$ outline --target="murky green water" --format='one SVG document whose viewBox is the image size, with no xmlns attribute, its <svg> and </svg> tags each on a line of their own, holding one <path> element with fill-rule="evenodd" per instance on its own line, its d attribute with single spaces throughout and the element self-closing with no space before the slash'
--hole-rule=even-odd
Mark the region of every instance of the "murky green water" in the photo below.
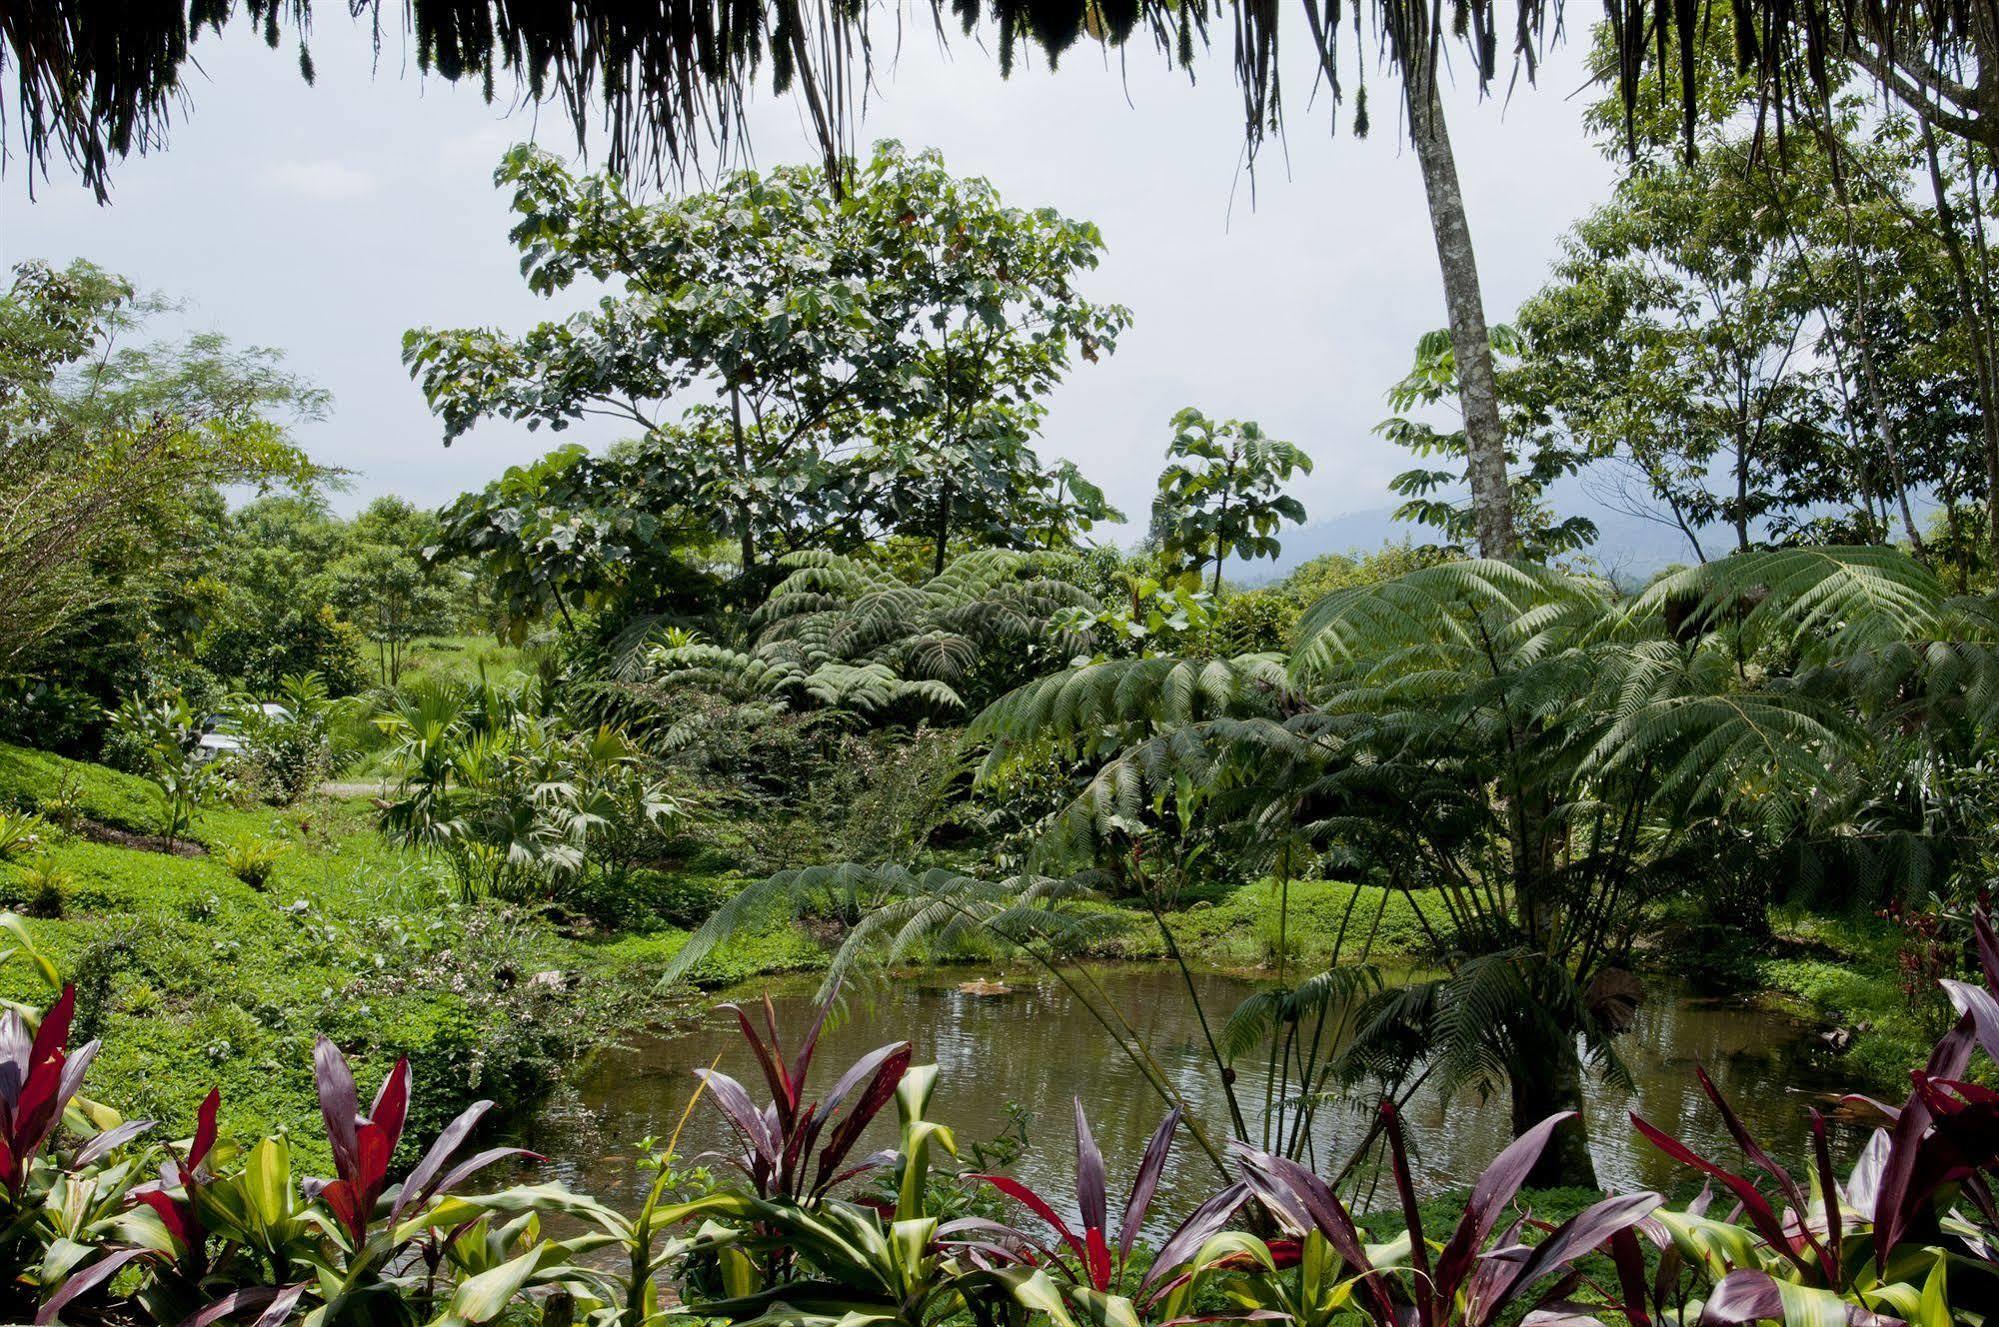
<svg viewBox="0 0 1999 1327">
<path fill-rule="evenodd" d="M 823 1036 L 813 1078 L 822 1092 L 859 1054 L 891 1040 L 910 1039 L 918 1062 L 936 1062 L 942 1073 L 931 1116 L 953 1125 L 961 1145 L 1000 1133 L 1012 1102 L 1029 1111 L 1031 1146 L 1015 1173 L 1052 1196 L 1069 1192 L 1073 1167 L 1072 1096 L 1080 1095 L 1108 1159 L 1113 1191 L 1122 1192 L 1144 1141 L 1164 1112 L 1158 1097 L 1097 1024 L 1058 983 L 1014 975 L 1014 994 L 997 998 L 960 993 L 956 985 L 972 973 L 921 974 L 888 987 L 850 995 L 845 1016 Z M 1840 1084 L 1812 1064 L 1810 1031 L 1770 1011 L 1685 997 L 1669 981 L 1653 978 L 1635 1027 L 1621 1044 L 1636 1090 L 1592 1083 L 1587 1108 L 1599 1179 L 1610 1188 L 1669 1186 L 1687 1177 L 1631 1132 L 1625 1116 L 1630 1109 L 1703 1149 L 1734 1156 L 1717 1116 L 1699 1092 L 1692 1069 L 1703 1063 L 1751 1127 L 1781 1160 L 1804 1157 L 1807 1107 Z M 527 1143 L 555 1159 L 543 1173 L 626 1205 L 642 1181 L 632 1165 L 638 1139 L 670 1134 L 695 1084 L 691 1071 L 716 1059 L 763 1101 L 765 1089 L 730 1017 L 712 1014 L 691 1029 L 633 1039 L 629 1048 L 601 1056 L 569 1095 L 551 1104 L 527 1128 Z M 1106 969 L 1099 977 L 1202 1119 L 1218 1137 L 1226 1136 L 1227 1110 L 1179 975 L 1161 967 Z M 1486 1102 L 1464 1093 L 1447 1103 L 1420 1091 L 1405 1113 L 1411 1147 L 1426 1191 L 1466 1184 L 1509 1139 L 1509 1116 L 1503 1092 Z M 1216 1173 L 1183 1136 L 1156 1210 L 1167 1224 L 1212 1190 Z M 1367 1129 L 1366 1102 L 1322 1113 L 1315 1139 L 1322 1170 L 1343 1160 Z M 682 1140 L 681 1155 L 728 1146 L 727 1127 L 704 1100 Z M 771 984 L 782 1029 L 802 1030 L 809 1011 L 810 982 Z M 1199 980 L 1207 1007 L 1224 1015 L 1255 983 L 1209 974 Z M 1239 1065 L 1238 1096 L 1256 1124 L 1264 1085 L 1259 1065 Z M 892 1143 L 892 1108 L 869 1136 L 869 1147 Z"/>
</svg>

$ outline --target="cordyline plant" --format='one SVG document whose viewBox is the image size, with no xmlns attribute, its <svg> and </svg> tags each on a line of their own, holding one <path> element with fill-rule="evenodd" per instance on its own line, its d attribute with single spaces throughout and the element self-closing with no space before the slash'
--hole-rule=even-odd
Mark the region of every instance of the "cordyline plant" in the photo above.
<svg viewBox="0 0 1999 1327">
<path fill-rule="evenodd" d="M 251 1150 L 243 1170 L 218 1181 L 181 1185 L 180 1197 L 192 1203 L 204 1227 L 221 1239 L 253 1251 L 268 1271 L 267 1282 L 230 1290 L 189 1319 L 186 1327 L 204 1327 L 235 1315 L 256 1312 L 259 1327 L 277 1327 L 308 1297 L 318 1301 L 310 1317 L 316 1324 L 417 1322 L 412 1300 L 418 1282 L 412 1261 L 432 1279 L 454 1230 L 441 1226 L 433 1203 L 497 1161 L 513 1157 L 540 1158 L 519 1148 L 497 1147 L 460 1158 L 469 1137 L 493 1103 L 478 1101 L 452 1121 L 400 1183 L 391 1185 L 389 1169 L 407 1118 L 411 1086 L 408 1062 L 399 1059 L 380 1087 L 367 1114 L 361 1114 L 352 1070 L 338 1048 L 322 1036 L 315 1048 L 315 1080 L 337 1176 L 293 1184 L 288 1149 L 281 1139 L 265 1138 Z"/>
<path fill-rule="evenodd" d="M 787 1060 L 769 995 L 761 1003 L 764 1031 L 760 1035 L 746 1010 L 732 1003 L 719 1006 L 734 1015 L 766 1081 L 772 1100 L 759 1109 L 738 1080 L 711 1068 L 696 1071 L 743 1145 L 743 1152 L 730 1160 L 749 1178 L 758 1196 L 815 1204 L 834 1186 L 877 1168 L 890 1159 L 888 1153 L 870 1156 L 851 1168 L 844 1165 L 866 1127 L 888 1105 L 911 1062 L 911 1046 L 905 1041 L 884 1045 L 864 1055 L 843 1073 L 823 1101 L 806 1102 L 806 1086 L 817 1044 L 837 991 L 818 1004 L 812 1023 L 791 1058 Z M 851 1096 L 853 1106 L 841 1115 Z"/>
<path fill-rule="evenodd" d="M 1703 1070 L 1697 1079 L 1750 1167 L 1775 1191 L 1774 1200 L 1757 1181 L 1697 1152 L 1633 1114 L 1636 1130 L 1673 1158 L 1698 1170 L 1733 1196 L 1737 1208 L 1726 1221 L 1707 1216 L 1705 1197 L 1683 1211 L 1660 1211 L 1643 1229 L 1663 1253 L 1649 1277 L 1636 1239 L 1628 1234 L 1612 1244 L 1626 1314 L 1637 1327 L 1686 1321 L 1723 1325 L 1768 1320 L 1867 1324 L 1903 1321 L 1948 1327 L 1950 1303 L 1999 1302 L 1999 1218 L 1991 1187 L 1999 1174 L 1999 1093 L 1966 1078 L 1974 1048 L 1999 1062 L 1999 940 L 1982 908 L 1971 919 L 1984 984 L 1942 981 L 1961 1019 L 1936 1045 L 1925 1067 L 1912 1073 L 1912 1091 L 1899 1108 L 1856 1096 L 1846 1100 L 1880 1122 L 1843 1185 L 1835 1177 L 1826 1121 L 1815 1108 L 1811 1113 L 1812 1157 L 1802 1184 L 1756 1141 Z"/>
<path fill-rule="evenodd" d="M 1557 1311 L 1569 1322 L 1591 1321 L 1560 1301 L 1575 1281 L 1574 1263 L 1650 1214 L 1662 1201 L 1656 1193 L 1609 1196 L 1550 1229 L 1531 1247 L 1521 1237 L 1533 1222 L 1522 1214 L 1501 1230 L 1499 1224 L 1556 1130 L 1578 1118 L 1572 1112 L 1550 1116 L 1509 1145 L 1480 1176 L 1448 1241 L 1435 1248 L 1424 1231 L 1398 1113 L 1390 1102 L 1380 1108 L 1405 1229 L 1388 1243 L 1370 1243 L 1330 1185 L 1295 1160 L 1238 1146 L 1236 1163 L 1249 1191 L 1285 1233 L 1272 1241 L 1234 1230 L 1214 1232 L 1192 1227 L 1168 1240 L 1148 1277 L 1149 1305 L 1167 1321 L 1186 1321 L 1202 1291 L 1214 1287 L 1236 1308 L 1228 1317 L 1287 1320 L 1299 1327 L 1323 1327 L 1358 1313 L 1381 1327 L 1484 1327 L 1518 1304 Z"/>
<path fill-rule="evenodd" d="M 21 1009 L 9 1007 L 0 1017 L 0 1181 L 11 1204 L 20 1206 L 31 1166 L 81 1085 L 83 1076 L 101 1044 L 94 1040 L 70 1053 L 67 1043 L 76 1003 L 74 986 L 68 984 L 32 1031 Z"/>
<path fill-rule="evenodd" d="M 977 1173 L 966 1178 L 989 1184 L 1028 1208 L 1055 1233 L 1069 1256 L 1043 1248 L 1039 1241 L 1011 1227 L 989 1227 L 979 1232 L 998 1241 L 989 1251 L 1008 1254 L 1017 1266 L 1044 1268 L 1062 1274 L 1064 1294 L 1089 1318 L 1137 1319 L 1129 1300 L 1111 1293 L 1123 1274 L 1158 1187 L 1182 1116 L 1177 1107 L 1169 1113 L 1148 1140 L 1117 1224 L 1115 1253 L 1110 1241 L 1106 1167 L 1079 1098 L 1074 1100 L 1076 1143 L 1075 1204 L 1082 1230 L 1074 1230 L 1044 1197 L 1016 1179 L 999 1174 Z M 988 1251 L 974 1247 L 974 1255 Z"/>
</svg>

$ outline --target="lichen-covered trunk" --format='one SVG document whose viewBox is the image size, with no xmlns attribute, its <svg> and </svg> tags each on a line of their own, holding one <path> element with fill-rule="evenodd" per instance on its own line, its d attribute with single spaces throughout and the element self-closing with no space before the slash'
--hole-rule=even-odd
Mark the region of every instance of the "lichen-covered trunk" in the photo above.
<svg viewBox="0 0 1999 1327">
<path fill-rule="evenodd" d="M 1510 558 L 1518 552 L 1507 467 L 1505 432 L 1499 409 L 1495 372 L 1472 240 L 1445 117 L 1435 86 L 1435 71 L 1421 58 L 1409 62 L 1404 81 L 1411 129 L 1423 177 L 1442 276 L 1465 430 L 1467 472 L 1480 551 L 1486 557 Z"/>
</svg>

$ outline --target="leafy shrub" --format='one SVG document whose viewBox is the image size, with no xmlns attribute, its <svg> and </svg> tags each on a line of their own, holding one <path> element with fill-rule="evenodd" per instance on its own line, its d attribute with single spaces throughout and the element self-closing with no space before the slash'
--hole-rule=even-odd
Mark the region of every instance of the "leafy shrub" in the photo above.
<svg viewBox="0 0 1999 1327">
<path fill-rule="evenodd" d="M 1301 610 L 1289 596 L 1276 589 L 1259 589 L 1230 595 L 1219 603 L 1210 622 L 1211 648 L 1215 653 L 1225 655 L 1282 651 L 1287 649 Z"/>
<path fill-rule="evenodd" d="M 240 759 L 246 781 L 266 801 L 282 805 L 294 803 L 325 779 L 333 759 L 328 727 L 329 698 L 325 681 L 315 672 L 286 675 L 273 695 L 284 714 L 268 714 L 260 703 L 248 700 L 235 706 L 234 723 L 243 744 Z"/>
<path fill-rule="evenodd" d="M 310 609 L 296 609 L 286 614 L 273 626 L 250 620 L 221 622 L 203 644 L 202 658 L 218 674 L 236 680 L 245 690 L 265 695 L 279 690 L 286 675 L 318 673 L 331 696 L 346 696 L 366 689 L 373 673 L 366 661 L 366 640 L 358 629 L 340 618 L 329 605 Z"/>
<path fill-rule="evenodd" d="M 234 841 L 225 848 L 221 856 L 224 868 L 241 881 L 255 889 L 261 890 L 266 887 L 278 861 L 290 850 L 290 845 L 283 840 L 268 838 L 247 838 Z"/>
<path fill-rule="evenodd" d="M 54 681 L 31 679 L 0 680 L 0 740 L 24 742 L 44 749 L 76 754 L 94 749 L 103 721 L 103 708 L 95 696 L 85 689 Z"/>
<path fill-rule="evenodd" d="M 171 691 L 149 699 L 136 694 L 126 697 L 112 717 L 112 727 L 121 748 L 143 763 L 139 771 L 153 783 L 161 808 L 161 829 L 169 850 L 188 832 L 196 810 L 219 799 L 229 787 L 229 776 L 220 761 L 202 761 L 196 755 L 200 732 L 200 719 L 180 693 Z"/>
<path fill-rule="evenodd" d="M 64 901 L 76 884 L 76 876 L 45 857 L 31 863 L 23 869 L 11 889 L 10 894 L 19 910 L 29 916 L 39 918 L 57 918 L 63 915 Z"/>
</svg>

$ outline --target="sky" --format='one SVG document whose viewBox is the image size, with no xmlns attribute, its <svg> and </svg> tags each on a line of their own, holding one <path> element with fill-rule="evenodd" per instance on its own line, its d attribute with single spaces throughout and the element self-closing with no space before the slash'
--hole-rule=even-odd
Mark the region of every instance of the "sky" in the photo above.
<svg viewBox="0 0 1999 1327">
<path fill-rule="evenodd" d="M 1003 81 L 990 54 L 962 37 L 941 51 L 925 22 L 882 67 L 858 137 L 940 148 L 954 172 L 988 177 L 1011 206 L 1050 206 L 1100 225 L 1109 251 L 1082 287 L 1090 298 L 1127 304 L 1135 321 L 1112 357 L 1078 367 L 1051 399 L 1042 456 L 1072 458 L 1142 523 L 1177 409 L 1251 420 L 1308 450 L 1317 468 L 1294 488 L 1316 520 L 1390 505 L 1387 481 L 1410 461 L 1371 432 L 1421 333 L 1444 324 L 1441 284 L 1416 164 L 1372 69 L 1374 134 L 1358 141 L 1323 101 L 1309 105 L 1309 69 L 1288 70 L 1286 130 L 1245 174 L 1239 100 L 1225 45 L 1206 54 L 1192 82 L 1137 47 L 1126 62 L 1078 47 L 1052 72 L 1039 60 Z M 303 83 L 293 49 L 267 50 L 245 24 L 198 40 L 189 102 L 162 151 L 118 165 L 105 207 L 58 164 L 33 189 L 18 155 L 0 178 L 0 262 L 85 257 L 186 305 L 168 321 L 283 350 L 288 367 L 332 392 L 333 412 L 297 434 L 316 460 L 352 472 L 335 506 L 348 512 L 387 492 L 438 505 L 567 440 L 607 445 L 617 433 L 581 424 L 562 435 L 489 421 L 445 449 L 440 428 L 400 361 L 400 335 L 411 326 L 490 326 L 517 332 L 566 309 L 528 293 L 507 238 L 508 210 L 490 175 L 506 146 L 530 137 L 565 155 L 577 148 L 567 119 L 419 74 L 391 31 L 376 64 L 364 29 L 326 5 L 311 34 L 317 82 Z M 1570 10 L 1570 38 L 1544 63 L 1538 84 L 1484 98 L 1460 73 L 1448 110 L 1490 318 L 1503 319 L 1544 281 L 1564 231 L 1608 192 L 1613 172 L 1581 130 L 1587 12 Z M 762 87 L 751 109 L 751 138 L 758 165 L 815 158 L 796 105 Z"/>
</svg>

